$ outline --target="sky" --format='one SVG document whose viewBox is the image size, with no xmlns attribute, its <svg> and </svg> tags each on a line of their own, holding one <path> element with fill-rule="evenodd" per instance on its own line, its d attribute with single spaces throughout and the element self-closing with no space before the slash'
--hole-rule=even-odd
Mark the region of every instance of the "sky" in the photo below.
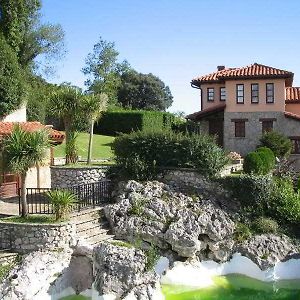
<svg viewBox="0 0 300 300">
<path fill-rule="evenodd" d="M 191 88 L 190 83 L 193 78 L 216 71 L 217 66 L 236 67 L 246 66 L 255 62 L 283 69 L 294 72 L 294 86 L 300 86 L 300 1 L 295 0 L 152 0 L 43 0 L 42 13 L 44 22 L 61 24 L 65 32 L 66 53 L 65 58 L 57 63 L 56 74 L 47 80 L 55 83 L 68 82 L 83 87 L 85 78 L 81 70 L 84 66 L 86 57 L 100 37 L 108 41 L 114 42 L 119 54 L 120 61 L 126 59 L 135 70 L 144 73 L 152 73 L 161 79 L 169 86 L 174 97 L 172 106 L 168 110 L 174 112 L 183 111 L 187 114 L 200 110 L 200 101 L 199 90 Z"/>
</svg>

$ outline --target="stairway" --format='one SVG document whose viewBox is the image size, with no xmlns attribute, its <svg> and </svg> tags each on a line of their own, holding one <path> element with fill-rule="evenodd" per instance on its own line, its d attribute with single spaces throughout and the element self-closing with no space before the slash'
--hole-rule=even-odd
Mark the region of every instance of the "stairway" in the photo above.
<svg viewBox="0 0 300 300">
<path fill-rule="evenodd" d="M 108 223 L 103 213 L 103 208 L 94 208 L 96 209 L 91 209 L 83 211 L 76 213 L 71 216 L 71 220 L 76 226 L 76 233 L 78 237 L 82 238 L 92 246 L 96 245 L 104 241 L 113 239 L 113 235 L 108 232 L 110 231 Z"/>
<path fill-rule="evenodd" d="M 16 261 L 18 254 L 14 252 L 10 252 L 10 250 L 8 249 L 3 249 L 5 250 L 0 250 L 0 266 L 1 266 L 13 263 Z"/>
</svg>

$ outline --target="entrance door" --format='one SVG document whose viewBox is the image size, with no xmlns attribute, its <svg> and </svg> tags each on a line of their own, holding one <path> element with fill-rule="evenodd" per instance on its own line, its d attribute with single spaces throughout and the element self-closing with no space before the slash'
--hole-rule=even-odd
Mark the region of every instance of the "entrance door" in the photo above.
<svg viewBox="0 0 300 300">
<path fill-rule="evenodd" d="M 216 137 L 216 141 L 219 146 L 223 147 L 224 126 L 224 121 L 221 119 L 213 119 L 209 120 L 209 134 L 211 135 L 215 135 Z"/>
<path fill-rule="evenodd" d="M 17 175 L 13 174 L 4 174 L 2 175 L 1 176 L 0 194 L 0 198 L 6 198 L 15 197 L 18 195 L 19 185 L 19 178 Z"/>
</svg>

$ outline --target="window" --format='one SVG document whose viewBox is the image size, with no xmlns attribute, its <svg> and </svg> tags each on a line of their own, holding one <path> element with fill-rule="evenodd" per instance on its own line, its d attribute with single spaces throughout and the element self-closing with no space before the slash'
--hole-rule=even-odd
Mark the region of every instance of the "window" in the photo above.
<svg viewBox="0 0 300 300">
<path fill-rule="evenodd" d="M 251 84 L 251 103 L 259 103 L 259 85 L 257 84 Z"/>
<path fill-rule="evenodd" d="M 234 121 L 235 123 L 235 137 L 245 137 L 245 121 L 241 120 L 239 121 Z"/>
<path fill-rule="evenodd" d="M 273 120 L 263 120 L 262 123 L 262 133 L 269 132 L 273 130 Z"/>
<path fill-rule="evenodd" d="M 214 88 L 207 88 L 207 100 L 210 101 L 214 101 Z"/>
<path fill-rule="evenodd" d="M 267 83 L 266 86 L 266 102 L 269 103 L 274 103 L 274 84 L 272 83 Z"/>
<path fill-rule="evenodd" d="M 236 100 L 238 104 L 243 104 L 244 102 L 244 84 L 237 84 L 236 87 Z"/>
<path fill-rule="evenodd" d="M 292 154 L 300 154 L 300 137 L 290 137 L 290 138 L 292 142 L 293 147 L 292 148 Z"/>
<path fill-rule="evenodd" d="M 220 90 L 220 101 L 226 101 L 226 91 L 225 87 L 221 87 Z"/>
</svg>

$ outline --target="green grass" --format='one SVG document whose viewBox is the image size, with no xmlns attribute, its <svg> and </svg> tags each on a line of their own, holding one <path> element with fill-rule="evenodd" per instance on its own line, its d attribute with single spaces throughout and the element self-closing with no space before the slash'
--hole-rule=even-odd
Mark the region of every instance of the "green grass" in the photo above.
<svg viewBox="0 0 300 300">
<path fill-rule="evenodd" d="M 14 264 L 10 264 L 6 265 L 1 265 L 0 268 L 0 283 L 4 280 L 12 268 L 13 268 Z"/>
<path fill-rule="evenodd" d="M 92 157 L 94 159 L 107 159 L 112 158 L 114 157 L 113 153 L 111 149 L 111 143 L 114 141 L 115 137 L 100 135 L 94 134 L 93 142 Z M 88 133 L 79 133 L 77 140 L 78 154 L 82 158 L 87 158 L 89 135 Z M 59 145 L 54 148 L 54 157 L 64 157 L 65 155 L 65 141 L 63 144 Z"/>
<path fill-rule="evenodd" d="M 53 215 L 30 215 L 26 217 L 23 217 L 19 216 L 15 217 L 1 218 L 0 221 L 3 222 L 23 223 L 44 224 L 47 224 L 58 223 L 62 221 L 56 221 Z"/>
</svg>

